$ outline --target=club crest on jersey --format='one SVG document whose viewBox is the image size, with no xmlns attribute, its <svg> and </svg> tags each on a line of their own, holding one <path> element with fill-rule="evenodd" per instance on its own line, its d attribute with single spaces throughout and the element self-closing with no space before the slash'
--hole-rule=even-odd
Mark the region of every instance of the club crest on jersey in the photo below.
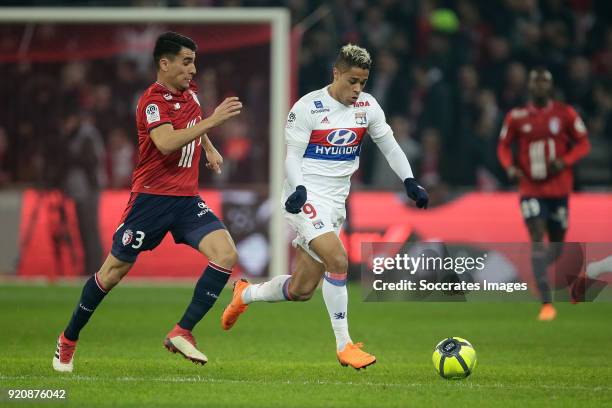
<svg viewBox="0 0 612 408">
<path fill-rule="evenodd" d="M 323 221 L 319 220 L 315 220 L 317 221 L 313 221 L 312 223 L 315 229 L 321 229 L 325 226 L 324 225 Z"/>
<path fill-rule="evenodd" d="M 178 102 L 174 104 L 174 108 L 175 110 L 179 110 L 181 106 L 180 103 L 179 104 Z"/>
<path fill-rule="evenodd" d="M 361 111 L 359 112 L 355 112 L 355 120 L 356 124 L 362 126 L 367 124 L 367 117 L 366 112 Z"/>
<path fill-rule="evenodd" d="M 549 129 L 551 133 L 555 135 L 559 133 L 561 126 L 560 119 L 556 117 L 552 117 L 549 122 Z"/>
<path fill-rule="evenodd" d="M 347 129 L 338 129 L 329 133 L 326 138 L 327 142 L 334 146 L 344 146 L 348 145 L 352 143 L 357 139 L 357 135 L 354 131 Z"/>
<path fill-rule="evenodd" d="M 122 244 L 125 246 L 129 245 L 133 240 L 133 235 L 134 237 L 133 231 L 129 229 L 126 229 L 123 234 L 122 239 Z"/>
<path fill-rule="evenodd" d="M 531 132 L 532 128 L 532 125 L 528 123 L 526 123 L 521 127 L 521 131 L 525 133 L 527 133 Z"/>
<path fill-rule="evenodd" d="M 168 101 L 172 99 L 172 95 L 169 93 L 164 93 L 163 96 L 164 99 Z"/>
<path fill-rule="evenodd" d="M 158 106 L 155 104 L 149 104 L 145 109 L 145 113 L 147 120 L 148 124 L 151 124 L 160 120 L 160 114 Z"/>
</svg>

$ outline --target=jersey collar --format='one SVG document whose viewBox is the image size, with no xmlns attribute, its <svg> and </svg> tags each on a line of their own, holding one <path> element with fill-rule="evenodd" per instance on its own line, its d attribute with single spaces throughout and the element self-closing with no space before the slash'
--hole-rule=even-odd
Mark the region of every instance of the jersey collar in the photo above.
<svg viewBox="0 0 612 408">
<path fill-rule="evenodd" d="M 552 108 L 553 104 L 552 98 L 551 100 L 550 98 L 547 104 L 547 105 L 541 108 L 537 107 L 532 101 L 527 104 L 527 108 L 530 113 L 539 112 L 545 112 L 549 111 Z"/>
<path fill-rule="evenodd" d="M 175 96 L 182 96 L 183 94 L 184 93 L 180 91 L 176 91 L 176 92 L 169 89 L 168 87 L 157 81 L 156 80 L 155 84 Z"/>
</svg>

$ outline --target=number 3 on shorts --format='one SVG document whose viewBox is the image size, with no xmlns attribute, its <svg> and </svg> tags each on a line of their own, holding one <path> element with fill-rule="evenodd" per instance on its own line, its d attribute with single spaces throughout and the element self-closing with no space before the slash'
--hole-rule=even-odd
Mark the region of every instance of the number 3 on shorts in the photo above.
<svg viewBox="0 0 612 408">
<path fill-rule="evenodd" d="M 145 237 L 145 233 L 143 231 L 137 230 L 139 231 L 136 231 L 135 243 L 132 246 L 133 249 L 137 249 L 141 247 L 143 243 L 143 241 Z"/>
<path fill-rule="evenodd" d="M 317 214 L 316 210 L 312 204 L 308 203 L 306 203 L 302 208 L 303 212 L 307 215 L 308 215 L 310 219 L 312 219 L 316 218 Z"/>
</svg>

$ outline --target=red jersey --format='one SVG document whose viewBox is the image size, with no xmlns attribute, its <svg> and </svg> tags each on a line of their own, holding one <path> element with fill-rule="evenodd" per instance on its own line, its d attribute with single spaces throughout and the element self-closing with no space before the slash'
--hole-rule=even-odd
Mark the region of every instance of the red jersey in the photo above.
<svg viewBox="0 0 612 408">
<path fill-rule="evenodd" d="M 569 195 L 573 186 L 573 173 L 571 168 L 575 162 L 586 155 L 591 150 L 586 128 L 582 120 L 571 106 L 555 101 L 550 101 L 545 107 L 539 108 L 530 103 L 524 107 L 512 109 L 506 116 L 500 136 L 498 147 L 498 157 L 503 167 L 507 168 L 513 164 L 522 170 L 525 176 L 519 180 L 519 191 L 521 195 L 540 198 L 553 197 L 561 197 Z M 566 167 L 557 174 L 551 174 L 550 163 L 556 158 L 562 159 Z M 518 156 L 515 161 L 512 152 L 512 146 L 513 142 L 518 142 Z"/>
<path fill-rule="evenodd" d="M 132 177 L 132 192 L 140 192 L 153 194 L 179 196 L 194 196 L 198 194 L 199 161 L 201 156 L 201 137 L 197 139 L 168 155 L 164 155 L 158 150 L 150 136 L 150 132 L 155 128 L 163 124 L 171 124 L 174 129 L 183 129 L 191 127 L 203 119 L 199 102 L 196 95 L 197 88 L 192 81 L 189 89 L 183 92 L 172 92 L 164 86 L 156 82 L 147 89 L 138 101 L 136 118 L 138 137 L 139 159 Z"/>
</svg>

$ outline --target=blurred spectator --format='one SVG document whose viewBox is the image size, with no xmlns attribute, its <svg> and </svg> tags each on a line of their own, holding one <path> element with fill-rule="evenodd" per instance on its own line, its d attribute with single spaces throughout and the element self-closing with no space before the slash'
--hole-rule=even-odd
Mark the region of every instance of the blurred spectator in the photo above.
<svg viewBox="0 0 612 408">
<path fill-rule="evenodd" d="M 567 102 L 571 104 L 578 110 L 583 112 L 586 111 L 591 112 L 593 109 L 592 96 L 592 75 L 590 61 L 582 56 L 578 56 L 570 59 L 568 65 L 568 70 L 567 79 L 565 83 L 566 95 Z"/>
<path fill-rule="evenodd" d="M 442 156 L 441 139 L 440 134 L 436 128 L 425 128 L 422 133 L 422 144 L 423 148 L 422 153 L 420 169 L 419 168 L 420 179 L 425 186 L 435 186 L 441 182 L 441 173 L 440 168 L 442 160 Z"/>
<path fill-rule="evenodd" d="M 383 49 L 378 54 L 369 79 L 368 92 L 374 96 L 385 112 L 387 116 L 404 113 L 406 105 L 406 99 L 408 92 L 408 85 L 405 77 L 399 70 L 399 63 L 396 57 L 387 49 Z"/>
<path fill-rule="evenodd" d="M 107 173 L 109 182 L 108 187 L 116 189 L 127 189 L 131 187 L 131 179 L 136 157 L 136 150 L 129 138 L 125 129 L 120 127 L 116 127 L 110 131 L 108 138 L 107 151 Z"/>
<path fill-rule="evenodd" d="M 525 91 L 527 82 L 527 70 L 523 64 L 516 62 L 512 62 L 506 67 L 504 87 L 499 95 L 499 102 L 502 110 L 507 111 L 526 102 L 526 95 Z"/>
<path fill-rule="evenodd" d="M 61 130 L 66 144 L 62 146 L 66 151 L 64 189 L 67 195 L 74 200 L 77 215 L 78 225 L 84 253 L 84 273 L 89 275 L 97 272 L 102 258 L 102 249 L 100 237 L 98 217 L 100 190 L 106 185 L 104 166 L 105 147 L 100 133 L 93 123 L 92 117 L 87 115 L 82 118 L 77 114 L 71 113 L 63 118 Z"/>
</svg>

